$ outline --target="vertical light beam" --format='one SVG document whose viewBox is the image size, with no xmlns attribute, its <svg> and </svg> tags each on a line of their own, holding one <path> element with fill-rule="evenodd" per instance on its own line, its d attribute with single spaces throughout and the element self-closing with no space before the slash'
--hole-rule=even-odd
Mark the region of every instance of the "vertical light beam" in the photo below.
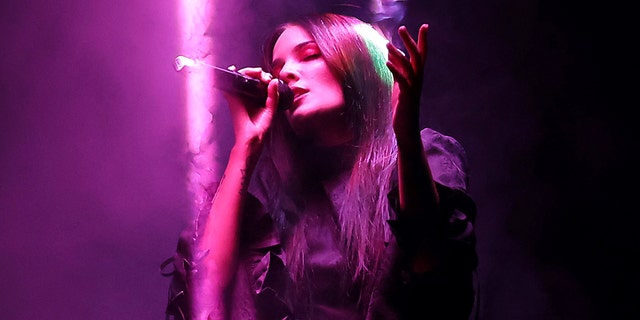
<svg viewBox="0 0 640 320">
<path fill-rule="evenodd" d="M 218 172 L 215 155 L 219 152 L 216 140 L 210 137 L 213 124 L 212 114 L 217 114 L 214 109 L 213 78 L 210 68 L 194 68 L 188 67 L 181 71 L 186 75 L 185 88 L 188 149 L 191 162 L 190 170 L 188 174 L 188 185 L 192 196 L 194 232 L 192 240 L 195 247 L 200 234 L 201 215 L 208 214 L 207 209 L 213 192 L 212 187 L 218 176 Z M 178 0 L 179 12 L 180 16 L 178 20 L 181 27 L 182 46 L 179 56 L 185 56 L 195 60 L 211 64 L 213 57 L 213 41 L 208 30 L 214 18 L 214 0 Z M 218 305 L 217 301 L 210 299 L 199 280 L 191 279 L 189 284 L 192 292 L 191 299 L 188 303 L 189 312 L 196 319 L 205 319 L 210 308 L 204 306 Z M 193 258 L 199 260 L 199 256 Z"/>
<path fill-rule="evenodd" d="M 198 230 L 198 219 L 200 212 L 210 200 L 209 189 L 218 174 L 214 155 L 217 154 L 215 139 L 210 139 L 207 128 L 212 125 L 212 112 L 214 107 L 213 78 L 208 68 L 186 68 L 180 72 L 185 73 L 185 100 L 187 116 L 187 143 L 191 158 L 191 166 L 188 179 L 188 183 L 192 193 L 193 199 L 194 218 L 196 219 L 196 234 Z M 179 21 L 181 28 L 182 45 L 180 54 L 201 61 L 212 61 L 213 40 L 207 31 L 214 18 L 214 0 L 179 0 Z"/>
</svg>

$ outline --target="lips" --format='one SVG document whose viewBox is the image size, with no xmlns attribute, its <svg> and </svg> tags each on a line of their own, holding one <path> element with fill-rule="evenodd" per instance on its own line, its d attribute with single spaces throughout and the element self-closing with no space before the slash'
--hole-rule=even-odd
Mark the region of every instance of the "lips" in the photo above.
<svg viewBox="0 0 640 320">
<path fill-rule="evenodd" d="M 296 95 L 294 98 L 294 103 L 301 100 L 302 99 L 303 99 L 306 94 L 307 93 L 302 93 L 304 94 Z"/>
<path fill-rule="evenodd" d="M 300 104 L 301 99 L 303 99 L 305 95 L 309 92 L 309 90 L 304 88 L 294 86 L 294 87 L 291 88 L 294 94 L 294 105 L 297 106 Z"/>
</svg>

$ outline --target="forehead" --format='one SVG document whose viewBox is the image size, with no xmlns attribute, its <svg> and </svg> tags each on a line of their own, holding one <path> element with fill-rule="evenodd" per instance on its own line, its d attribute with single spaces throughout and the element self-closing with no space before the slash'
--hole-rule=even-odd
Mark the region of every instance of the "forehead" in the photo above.
<svg viewBox="0 0 640 320">
<path fill-rule="evenodd" d="M 309 33 L 301 27 L 297 26 L 288 26 L 282 33 L 276 42 L 274 46 L 273 53 L 274 59 L 283 56 L 292 51 L 301 44 L 306 43 L 314 40 Z"/>
</svg>

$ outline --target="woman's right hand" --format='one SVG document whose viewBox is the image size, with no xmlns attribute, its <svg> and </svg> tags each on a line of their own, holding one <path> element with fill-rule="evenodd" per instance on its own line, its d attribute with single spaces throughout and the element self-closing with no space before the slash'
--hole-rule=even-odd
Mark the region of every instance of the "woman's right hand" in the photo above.
<svg viewBox="0 0 640 320">
<path fill-rule="evenodd" d="M 223 93 L 229 105 L 235 136 L 235 144 L 230 152 L 228 162 L 211 202 L 210 213 L 207 217 L 203 233 L 198 243 L 198 250 L 208 252 L 200 266 L 200 277 L 193 277 L 192 289 L 194 292 L 192 305 L 195 313 L 209 316 L 226 313 L 223 301 L 227 289 L 232 283 L 237 263 L 240 221 L 248 192 L 249 183 L 261 151 L 265 135 L 271 126 L 278 100 L 277 86 L 279 81 L 259 68 L 245 68 L 238 71 L 244 75 L 268 83 L 268 95 L 265 106 L 260 106 L 228 93 Z"/>
<path fill-rule="evenodd" d="M 247 76 L 256 79 L 268 85 L 268 92 L 265 106 L 261 106 L 242 98 L 229 93 L 223 93 L 229 105 L 234 131 L 236 145 L 253 146 L 261 146 L 266 133 L 270 127 L 278 104 L 277 81 L 270 73 L 264 72 L 260 67 L 248 67 L 236 71 Z M 236 72 L 233 66 L 228 68 Z"/>
</svg>

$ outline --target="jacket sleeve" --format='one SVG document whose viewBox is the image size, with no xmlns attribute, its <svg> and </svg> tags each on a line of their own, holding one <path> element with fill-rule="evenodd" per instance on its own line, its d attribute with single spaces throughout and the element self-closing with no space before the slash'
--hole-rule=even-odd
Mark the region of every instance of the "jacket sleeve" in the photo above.
<svg viewBox="0 0 640 320">
<path fill-rule="evenodd" d="M 421 132 L 424 147 L 440 199 L 438 211 L 430 214 L 438 214 L 446 217 L 447 224 L 435 227 L 426 219 L 417 218 L 407 219 L 397 215 L 399 208 L 399 199 L 397 187 L 390 192 L 389 198 L 392 209 L 391 218 L 388 223 L 394 236 L 390 245 L 392 252 L 385 292 L 386 299 L 395 305 L 394 309 L 401 310 L 411 317 L 418 315 L 425 318 L 444 319 L 467 319 L 474 305 L 476 291 L 474 281 L 478 260 L 476 252 L 475 223 L 477 209 L 474 201 L 467 192 L 466 156 L 463 148 L 455 139 L 430 129 L 425 129 Z M 438 263 L 436 267 L 425 272 L 415 272 L 410 263 L 414 255 L 426 250 L 438 256 Z"/>
</svg>

